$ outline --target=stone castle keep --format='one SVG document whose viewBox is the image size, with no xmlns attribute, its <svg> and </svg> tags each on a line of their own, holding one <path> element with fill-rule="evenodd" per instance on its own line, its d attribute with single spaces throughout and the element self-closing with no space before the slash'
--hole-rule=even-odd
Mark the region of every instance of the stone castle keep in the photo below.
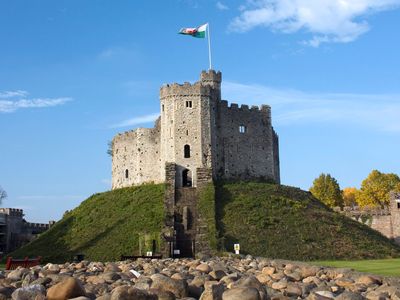
<svg viewBox="0 0 400 300">
<path fill-rule="evenodd" d="M 161 234 L 165 247 L 161 252 L 167 256 L 193 256 L 197 253 L 210 253 L 210 243 L 207 237 L 209 235 L 207 219 L 198 207 L 201 190 L 215 180 L 265 179 L 280 183 L 279 156 L 278 137 L 271 124 L 271 110 L 268 105 L 254 106 L 250 108 L 246 105 L 239 106 L 233 103 L 229 106 L 227 101 L 221 99 L 221 73 L 211 70 L 201 72 L 199 81 L 193 84 L 167 84 L 160 88 L 160 106 L 161 116 L 157 119 L 154 128 L 140 128 L 116 135 L 112 142 L 112 189 L 148 183 L 166 183 L 167 187 L 164 199 L 164 206 L 166 213 L 165 223 Z"/>
<path fill-rule="evenodd" d="M 175 187 L 196 187 L 199 181 L 197 170 L 206 169 L 210 171 L 213 179 L 245 179 L 264 178 L 280 183 L 278 137 L 271 124 L 271 110 L 268 105 L 254 106 L 250 108 L 246 105 L 239 106 L 232 103 L 229 107 L 227 101 L 221 99 L 221 73 L 211 70 L 202 72 L 199 81 L 193 84 L 186 83 L 182 85 L 174 83 L 162 86 L 160 90 L 160 105 L 161 115 L 157 120 L 154 128 L 139 128 L 135 130 L 119 134 L 113 138 L 112 183 L 113 189 L 150 182 L 159 183 L 166 182 L 166 167 L 168 163 L 174 163 L 176 167 Z"/>
</svg>

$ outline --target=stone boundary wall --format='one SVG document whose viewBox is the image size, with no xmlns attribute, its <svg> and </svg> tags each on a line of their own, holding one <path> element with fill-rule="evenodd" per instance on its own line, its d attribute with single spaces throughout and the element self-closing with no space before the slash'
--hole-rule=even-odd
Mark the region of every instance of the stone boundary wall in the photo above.
<svg viewBox="0 0 400 300">
<path fill-rule="evenodd" d="M 387 207 L 381 208 L 371 208 L 349 207 L 340 208 L 335 206 L 334 211 L 338 212 L 350 218 L 366 225 L 379 232 L 388 238 L 393 239 L 396 243 L 400 245 L 400 205 L 397 203 L 400 203 L 400 193 L 391 193 L 390 199 L 390 203 Z"/>
</svg>

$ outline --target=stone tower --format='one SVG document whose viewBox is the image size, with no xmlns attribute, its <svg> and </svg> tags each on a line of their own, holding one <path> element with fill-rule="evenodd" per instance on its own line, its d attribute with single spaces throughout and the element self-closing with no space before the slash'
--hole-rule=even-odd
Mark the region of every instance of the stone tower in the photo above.
<svg viewBox="0 0 400 300">
<path fill-rule="evenodd" d="M 220 99 L 220 95 L 221 73 L 211 72 L 202 72 L 200 81 L 192 85 L 188 83 L 181 85 L 177 84 L 167 85 L 163 86 L 160 91 L 161 127 L 161 166 L 165 166 L 167 162 L 174 162 L 177 166 L 176 175 L 176 187 L 189 186 L 196 186 L 197 181 L 196 174 L 196 168 L 212 168 L 212 137 L 214 134 L 212 124 L 215 124 L 215 112 L 217 103 Z"/>
</svg>

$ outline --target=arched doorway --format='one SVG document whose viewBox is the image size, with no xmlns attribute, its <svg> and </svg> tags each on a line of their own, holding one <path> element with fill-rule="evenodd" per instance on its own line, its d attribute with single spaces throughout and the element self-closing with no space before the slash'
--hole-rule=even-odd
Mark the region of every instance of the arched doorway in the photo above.
<svg viewBox="0 0 400 300">
<path fill-rule="evenodd" d="M 182 187 L 192 187 L 192 175 L 190 170 L 186 169 L 185 168 L 182 172 Z"/>
</svg>

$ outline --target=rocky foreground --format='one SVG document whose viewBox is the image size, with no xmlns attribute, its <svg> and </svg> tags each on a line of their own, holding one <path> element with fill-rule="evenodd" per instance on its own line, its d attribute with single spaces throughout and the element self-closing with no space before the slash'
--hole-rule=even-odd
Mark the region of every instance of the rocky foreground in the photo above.
<svg viewBox="0 0 400 300">
<path fill-rule="evenodd" d="M 242 259 L 236 258 L 213 258 L 205 261 L 186 259 L 142 260 L 111 263 L 91 262 L 84 261 L 79 263 L 49 264 L 28 269 L 21 268 L 11 271 L 2 271 L 0 275 L 0 299 L 31 300 L 60 300 L 67 299 L 86 300 L 90 299 L 107 300 L 157 300 L 190 299 L 213 300 L 221 299 L 226 300 L 297 299 L 326 300 L 331 299 L 346 300 L 371 299 L 369 300 L 400 299 L 400 279 L 382 277 L 357 273 L 347 269 L 323 268 L 302 263 L 248 257 Z"/>
</svg>

